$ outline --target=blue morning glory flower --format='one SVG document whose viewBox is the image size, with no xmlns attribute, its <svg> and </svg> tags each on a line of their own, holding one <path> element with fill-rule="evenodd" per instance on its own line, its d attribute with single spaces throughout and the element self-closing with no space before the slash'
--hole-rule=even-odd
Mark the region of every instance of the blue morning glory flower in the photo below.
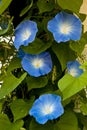
<svg viewBox="0 0 87 130">
<path fill-rule="evenodd" d="M 39 124 L 44 124 L 49 120 L 57 119 L 59 117 L 64 113 L 64 109 L 61 103 L 61 97 L 57 95 L 53 94 L 43 94 L 45 95 L 41 95 L 38 99 L 36 99 L 32 107 L 29 112 L 30 115 L 34 117 Z"/>
<path fill-rule="evenodd" d="M 74 15 L 63 12 L 61 12 L 57 14 L 52 20 L 48 21 L 48 23 L 47 27 L 49 31 L 53 33 L 54 38 L 56 42 L 60 43 L 61 42 L 65 42 L 71 40 L 79 40 L 81 36 L 82 29 L 82 25 L 80 19 L 75 16 Z"/>
<path fill-rule="evenodd" d="M 22 45 L 26 46 L 30 43 L 34 41 L 37 31 L 38 31 L 36 22 L 29 20 L 25 20 L 25 21 L 19 24 L 15 30 L 15 34 L 14 45 L 16 49 L 20 49 L 18 48 Z"/>
<path fill-rule="evenodd" d="M 23 58 L 21 63 L 24 70 L 28 72 L 31 76 L 39 77 L 39 76 L 47 74 L 51 71 L 52 67 L 52 62 L 50 54 L 47 52 L 43 52 L 39 54 L 25 54 Z"/>
<path fill-rule="evenodd" d="M 81 64 L 77 61 L 71 61 L 67 63 L 67 67 L 68 73 L 74 77 L 79 77 L 84 71 L 83 70 L 79 68 Z"/>
<path fill-rule="evenodd" d="M 17 57 L 21 59 L 23 59 L 24 55 L 25 57 L 25 52 L 20 48 L 17 54 Z"/>
</svg>

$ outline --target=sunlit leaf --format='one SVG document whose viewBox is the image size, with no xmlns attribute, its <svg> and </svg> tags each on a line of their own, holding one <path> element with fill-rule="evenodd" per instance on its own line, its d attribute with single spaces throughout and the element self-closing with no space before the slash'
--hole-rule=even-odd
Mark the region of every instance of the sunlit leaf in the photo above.
<svg viewBox="0 0 87 130">
<path fill-rule="evenodd" d="M 58 83 L 58 86 L 63 95 L 63 100 L 64 100 L 72 96 L 84 88 L 87 84 L 87 72 L 84 72 L 80 77 L 76 78 L 71 76 L 72 75 L 67 74 L 64 76 L 62 76 L 64 77 L 60 79 Z"/>
<path fill-rule="evenodd" d="M 64 0 L 66 1 L 61 0 L 57 0 L 57 2 L 63 9 L 67 9 L 77 13 L 78 11 L 79 13 L 79 10 L 82 4 L 83 0 L 70 0 L 72 1 L 68 0 Z"/>
<path fill-rule="evenodd" d="M 12 1 L 13 0 L 2 0 L 2 1 L 0 5 L 0 15 L 5 11 Z"/>
<path fill-rule="evenodd" d="M 20 78 L 16 78 L 13 74 L 9 73 L 5 78 L 4 76 L 4 80 L 1 88 L 0 89 L 0 99 L 1 99 L 5 96 L 9 94 L 11 92 L 23 81 L 27 74 L 28 73 L 24 73 Z"/>
<path fill-rule="evenodd" d="M 81 112 L 85 115 L 87 115 L 87 103 L 81 103 L 81 107 L 80 108 Z"/>
</svg>

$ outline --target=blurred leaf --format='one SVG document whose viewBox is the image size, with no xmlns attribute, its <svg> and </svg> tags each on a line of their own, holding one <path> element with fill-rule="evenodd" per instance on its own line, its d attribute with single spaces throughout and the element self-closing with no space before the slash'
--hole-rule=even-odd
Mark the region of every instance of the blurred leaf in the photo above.
<svg viewBox="0 0 87 130">
<path fill-rule="evenodd" d="M 2 0 L 2 1 L 0 5 L 0 15 L 5 11 L 12 1 L 13 0 Z"/>
<path fill-rule="evenodd" d="M 43 125 L 39 124 L 33 119 L 32 120 L 30 124 L 29 129 L 30 130 L 54 130 L 54 127 L 52 123 L 50 122 L 47 123 Z"/>
<path fill-rule="evenodd" d="M 30 43 L 27 47 L 23 46 L 21 48 L 26 52 L 32 54 L 38 54 L 48 49 L 52 44 L 53 43 L 47 42 L 48 43 L 44 43 L 39 39 L 35 39 L 35 40 L 31 45 Z"/>
<path fill-rule="evenodd" d="M 80 109 L 84 115 L 87 115 L 87 103 L 81 103 L 81 105 Z"/>
<path fill-rule="evenodd" d="M 37 5 L 39 9 L 39 11 L 40 13 L 52 11 L 55 6 L 54 0 L 38 0 Z"/>
<path fill-rule="evenodd" d="M 87 84 L 87 71 L 85 72 L 80 76 L 76 78 L 71 76 L 72 75 L 67 74 L 64 76 L 62 76 L 64 77 L 60 79 L 58 83 L 58 86 L 63 95 L 63 100 L 64 100 L 72 96 L 84 88 Z"/>
<path fill-rule="evenodd" d="M 59 121 L 57 123 L 56 121 L 55 128 L 54 130 L 78 130 L 78 124 L 77 119 L 75 115 L 72 111 L 68 110 L 69 111 L 65 111 L 63 115 L 64 116 L 61 116 Z"/>
<path fill-rule="evenodd" d="M 15 57 L 16 58 L 13 58 L 9 65 L 7 69 L 7 73 L 8 73 L 14 70 L 14 69 L 21 68 L 21 60 L 19 58 Z"/>
<path fill-rule="evenodd" d="M 83 2 L 83 0 L 70 0 L 72 1 L 68 0 L 64 0 L 66 1 L 61 0 L 57 0 L 57 2 L 61 8 L 71 10 L 73 12 L 78 13 Z"/>
<path fill-rule="evenodd" d="M 0 114 L 2 111 L 3 105 L 5 101 L 3 98 L 1 101 L 0 99 Z"/>
<path fill-rule="evenodd" d="M 22 118 L 26 116 L 27 114 L 28 116 L 29 110 L 31 107 L 33 103 L 34 99 L 33 97 L 32 99 L 31 99 L 27 102 L 26 102 L 22 99 L 17 99 L 13 101 L 10 105 L 10 107 L 14 117 L 14 122 L 17 120 Z"/>
<path fill-rule="evenodd" d="M 11 129 L 8 130 L 21 130 L 21 126 L 22 127 L 24 123 L 23 120 L 19 120 L 17 121 L 13 123 L 12 122 L 12 126 Z"/>
<path fill-rule="evenodd" d="M 4 77 L 3 81 L 4 81 L 1 88 L 0 89 L 0 99 L 1 99 L 5 96 L 11 92 L 23 81 L 27 74 L 28 73 L 24 73 L 20 78 L 16 78 L 13 74 L 9 73 L 8 75 Z"/>
<path fill-rule="evenodd" d="M 31 8 L 33 4 L 33 0 L 31 0 L 31 1 L 30 5 L 28 5 L 21 11 L 20 16 L 21 17 L 28 12 Z"/>
<path fill-rule="evenodd" d="M 87 61 L 86 61 L 79 67 L 82 69 L 86 70 L 87 72 Z"/>
<path fill-rule="evenodd" d="M 82 124 L 84 124 L 82 125 L 86 127 L 86 129 L 83 130 L 87 130 L 87 120 L 87 116 L 85 116 L 81 114 L 80 113 L 79 117 L 81 121 Z"/>
<path fill-rule="evenodd" d="M 84 33 L 80 40 L 75 42 L 75 41 L 70 42 L 70 48 L 78 54 L 76 55 L 81 55 L 82 52 L 87 42 L 87 32 L 85 33 Z"/>
<path fill-rule="evenodd" d="M 1 36 L 8 32 L 12 23 L 13 17 L 12 17 L 9 22 L 8 27 L 6 29 L 0 30 L 0 36 Z"/>
<path fill-rule="evenodd" d="M 47 85 L 48 81 L 48 80 L 46 76 L 42 77 L 36 77 L 38 78 L 33 77 L 29 77 L 29 75 L 27 78 L 27 82 L 28 90 L 30 90 L 34 88 L 41 88 Z"/>
<path fill-rule="evenodd" d="M 20 120 L 14 123 L 11 123 L 8 118 L 7 115 L 3 114 L 0 114 L 0 129 L 3 130 L 19 130 L 23 125 L 24 124 L 22 120 Z"/>
<path fill-rule="evenodd" d="M 2 114 L 0 114 L 0 129 L 5 130 L 10 130 L 12 126 L 12 125 L 7 116 L 8 115 Z"/>
<path fill-rule="evenodd" d="M 65 43 L 59 43 L 61 44 L 56 43 L 58 44 L 53 44 L 52 49 L 53 51 L 56 55 L 61 64 L 62 69 L 63 71 L 66 67 L 66 64 L 68 61 L 75 60 L 76 57 L 75 52 L 70 49 L 69 44 Z"/>
</svg>

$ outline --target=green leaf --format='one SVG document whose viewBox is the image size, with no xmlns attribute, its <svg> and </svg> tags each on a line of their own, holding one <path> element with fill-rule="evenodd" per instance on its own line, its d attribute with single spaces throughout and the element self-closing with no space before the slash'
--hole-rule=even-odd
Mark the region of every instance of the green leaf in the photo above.
<svg viewBox="0 0 87 130">
<path fill-rule="evenodd" d="M 28 5 L 21 11 L 20 16 L 21 17 L 29 11 L 33 5 L 33 0 L 31 0 L 31 1 L 30 5 Z"/>
<path fill-rule="evenodd" d="M 21 68 L 21 60 L 19 58 L 15 57 L 16 58 L 13 58 L 9 65 L 7 69 L 7 73 L 8 73 L 14 70 L 14 69 Z"/>
<path fill-rule="evenodd" d="M 49 122 L 43 125 L 38 124 L 33 118 L 30 124 L 29 129 L 30 130 L 55 130 L 52 128 L 54 128 L 53 124 Z"/>
<path fill-rule="evenodd" d="M 78 130 L 78 124 L 77 119 L 75 115 L 72 111 L 68 110 L 66 111 L 65 111 L 63 116 L 61 116 L 59 121 L 57 122 L 56 123 L 54 128 L 56 128 L 53 130 Z"/>
<path fill-rule="evenodd" d="M 45 0 L 38 0 L 37 5 L 39 9 L 39 11 L 40 13 L 52 11 L 55 6 L 54 1 L 55 0 L 49 0 L 51 1 Z"/>
<path fill-rule="evenodd" d="M 13 101 L 10 105 L 10 107 L 14 117 L 14 121 L 15 121 L 24 117 L 27 115 L 28 115 L 29 111 L 29 110 L 31 107 L 33 103 L 34 99 L 33 97 L 31 100 L 30 98 L 30 100 L 26 102 L 22 99 L 17 99 Z"/>
<path fill-rule="evenodd" d="M 83 130 L 87 130 L 87 116 L 85 116 L 81 114 L 80 116 L 79 114 L 79 119 L 80 117 L 81 122 L 83 125 L 83 127 L 84 125 L 86 129 Z"/>
<path fill-rule="evenodd" d="M 5 96 L 11 92 L 23 81 L 27 74 L 28 73 L 24 73 L 20 78 L 16 78 L 13 74 L 9 73 L 5 78 L 4 76 L 4 81 L 0 90 L 0 99 L 1 99 Z"/>
<path fill-rule="evenodd" d="M 66 67 L 67 62 L 73 60 L 75 60 L 76 57 L 75 52 L 70 49 L 69 44 L 65 43 L 59 43 L 61 44 L 56 43 L 58 44 L 53 44 L 52 49 L 53 51 L 56 55 L 61 64 L 62 69 L 63 71 Z"/>
<path fill-rule="evenodd" d="M 1 36 L 8 32 L 12 23 L 13 17 L 12 17 L 9 21 L 8 27 L 6 29 L 0 30 L 0 36 Z"/>
<path fill-rule="evenodd" d="M 2 1 L 0 5 L 0 15 L 5 11 L 12 1 L 13 0 L 2 0 Z"/>
<path fill-rule="evenodd" d="M 53 43 L 47 42 L 48 43 L 44 43 L 39 39 L 38 38 L 36 39 L 35 40 L 31 45 L 30 43 L 27 47 L 23 46 L 21 48 L 26 52 L 32 54 L 38 54 L 48 49 L 52 44 Z"/>
<path fill-rule="evenodd" d="M 85 72 L 80 76 L 77 78 L 70 76 L 72 75 L 67 74 L 64 76 L 62 76 L 64 77 L 60 79 L 58 83 L 58 86 L 63 95 L 63 100 L 64 100 L 72 96 L 84 88 L 87 84 L 87 71 Z"/>
<path fill-rule="evenodd" d="M 81 21 L 83 22 L 86 18 L 86 14 L 78 13 L 80 14 L 77 14 Z"/>
<path fill-rule="evenodd" d="M 81 103 L 81 105 L 80 109 L 84 115 L 87 115 L 87 103 Z"/>
<path fill-rule="evenodd" d="M 24 123 L 23 120 L 19 120 L 17 121 L 13 123 L 12 122 L 12 127 L 8 130 L 12 129 L 10 130 L 21 130 L 21 126 L 22 127 Z"/>
<path fill-rule="evenodd" d="M 87 31 L 86 34 L 85 32 L 79 41 L 74 41 L 70 42 L 70 48 L 78 54 L 76 55 L 81 55 L 82 52 L 87 42 Z"/>
<path fill-rule="evenodd" d="M 82 69 L 86 70 L 87 72 L 87 61 L 86 61 L 79 67 Z"/>
<path fill-rule="evenodd" d="M 48 81 L 47 77 L 46 76 L 42 77 L 36 77 L 38 78 L 34 77 L 30 77 L 28 76 L 26 80 L 27 82 L 28 90 L 30 90 L 34 88 L 41 88 L 47 85 Z"/>
<path fill-rule="evenodd" d="M 61 0 L 57 0 L 57 2 L 61 8 L 71 10 L 73 12 L 78 13 L 83 2 L 83 0 L 70 0 L 72 1 L 68 0 L 64 0 L 66 1 Z"/>
<path fill-rule="evenodd" d="M 11 123 L 8 118 L 7 115 L 3 114 L 0 114 L 0 129 L 3 130 L 19 130 L 23 125 L 24 124 L 22 120 L 20 120 L 14 123 Z"/>
<path fill-rule="evenodd" d="M 3 105 L 5 101 L 3 98 L 1 101 L 0 99 L 0 114 L 2 112 L 3 106 Z"/>
</svg>

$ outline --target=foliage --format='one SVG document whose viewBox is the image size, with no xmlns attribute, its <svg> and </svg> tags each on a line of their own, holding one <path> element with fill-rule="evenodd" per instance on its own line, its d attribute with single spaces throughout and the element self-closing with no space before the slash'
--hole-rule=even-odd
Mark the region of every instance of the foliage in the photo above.
<svg viewBox="0 0 87 130">
<path fill-rule="evenodd" d="M 20 11 L 20 13 L 15 16 L 15 14 L 11 16 L 11 12 L 10 8 L 12 5 L 12 3 L 18 3 L 14 0 L 0 0 L 0 129 L 5 130 L 52 130 L 87 130 L 87 87 L 86 89 L 87 83 L 87 60 L 82 53 L 87 43 L 87 32 L 84 32 L 84 26 L 82 22 L 86 19 L 85 14 L 80 14 L 80 8 L 84 0 L 29 0 L 25 0 L 25 4 Z M 63 115 L 56 119 L 47 121 L 44 125 L 39 124 L 32 116 L 30 116 L 29 112 L 32 107 L 35 100 L 39 98 L 43 94 L 54 94 L 61 97 L 64 110 Z M 54 35 L 57 36 L 54 30 L 57 26 L 57 25 L 54 25 L 55 21 L 55 16 L 62 11 L 72 15 L 68 16 L 70 17 L 73 15 L 77 17 L 79 22 L 82 24 L 82 29 L 81 36 L 79 40 L 73 40 L 75 39 L 64 41 L 64 37 L 62 43 L 57 43 L 54 39 Z M 50 58 L 45 57 L 47 61 L 39 61 L 43 67 L 41 71 L 39 71 L 40 75 L 39 77 L 30 76 L 22 67 L 21 63 L 23 59 L 23 55 L 21 55 L 19 59 L 18 55 L 19 49 L 23 49 L 21 50 L 24 51 L 24 55 L 28 53 L 30 55 L 36 56 L 47 51 L 50 55 L 52 62 L 52 69 L 48 74 L 48 72 L 43 75 L 41 74 L 48 69 L 50 65 L 48 63 Z M 16 28 L 17 25 L 24 21 L 29 21 L 27 20 L 34 21 L 35 27 L 37 24 L 37 33 L 36 35 L 35 30 L 31 31 L 34 38 L 31 43 L 30 39 L 26 40 L 25 33 L 22 35 L 20 31 L 20 26 Z M 83 73 L 78 77 L 74 77 L 68 73 L 67 68 L 67 62 L 73 61 L 77 60 L 81 64 L 80 68 L 83 69 Z M 26 61 L 30 62 L 31 69 L 29 71 L 34 72 L 31 65 L 33 62 L 26 58 L 23 63 L 24 67 L 27 63 Z M 52 30 L 53 34 L 49 31 L 47 27 L 50 20 L 53 26 Z M 15 44 L 18 44 L 18 48 L 14 48 L 15 29 L 17 33 L 17 40 Z M 19 19 L 19 22 L 15 26 L 15 19 Z M 65 37 L 67 34 L 67 30 L 63 30 Z M 43 66 L 44 62 L 49 65 L 45 67 Z M 61 27 L 59 21 L 58 22 L 58 29 Z M 35 63 L 35 67 L 38 67 L 36 60 Z M 26 24 L 24 28 L 22 31 L 25 31 Z M 58 30 L 58 35 L 61 30 L 62 29 Z M 75 31 L 73 35 L 73 32 L 72 34 L 74 38 Z M 27 68 L 30 67 L 28 63 Z M 24 43 L 22 44 L 19 39 Z M 18 4 L 22 5 L 22 2 Z M 18 6 L 14 8 L 20 8 Z M 22 29 L 23 24 L 21 24 Z M 35 32 L 35 36 L 33 35 Z M 27 30 L 26 33 L 27 35 Z"/>
</svg>

